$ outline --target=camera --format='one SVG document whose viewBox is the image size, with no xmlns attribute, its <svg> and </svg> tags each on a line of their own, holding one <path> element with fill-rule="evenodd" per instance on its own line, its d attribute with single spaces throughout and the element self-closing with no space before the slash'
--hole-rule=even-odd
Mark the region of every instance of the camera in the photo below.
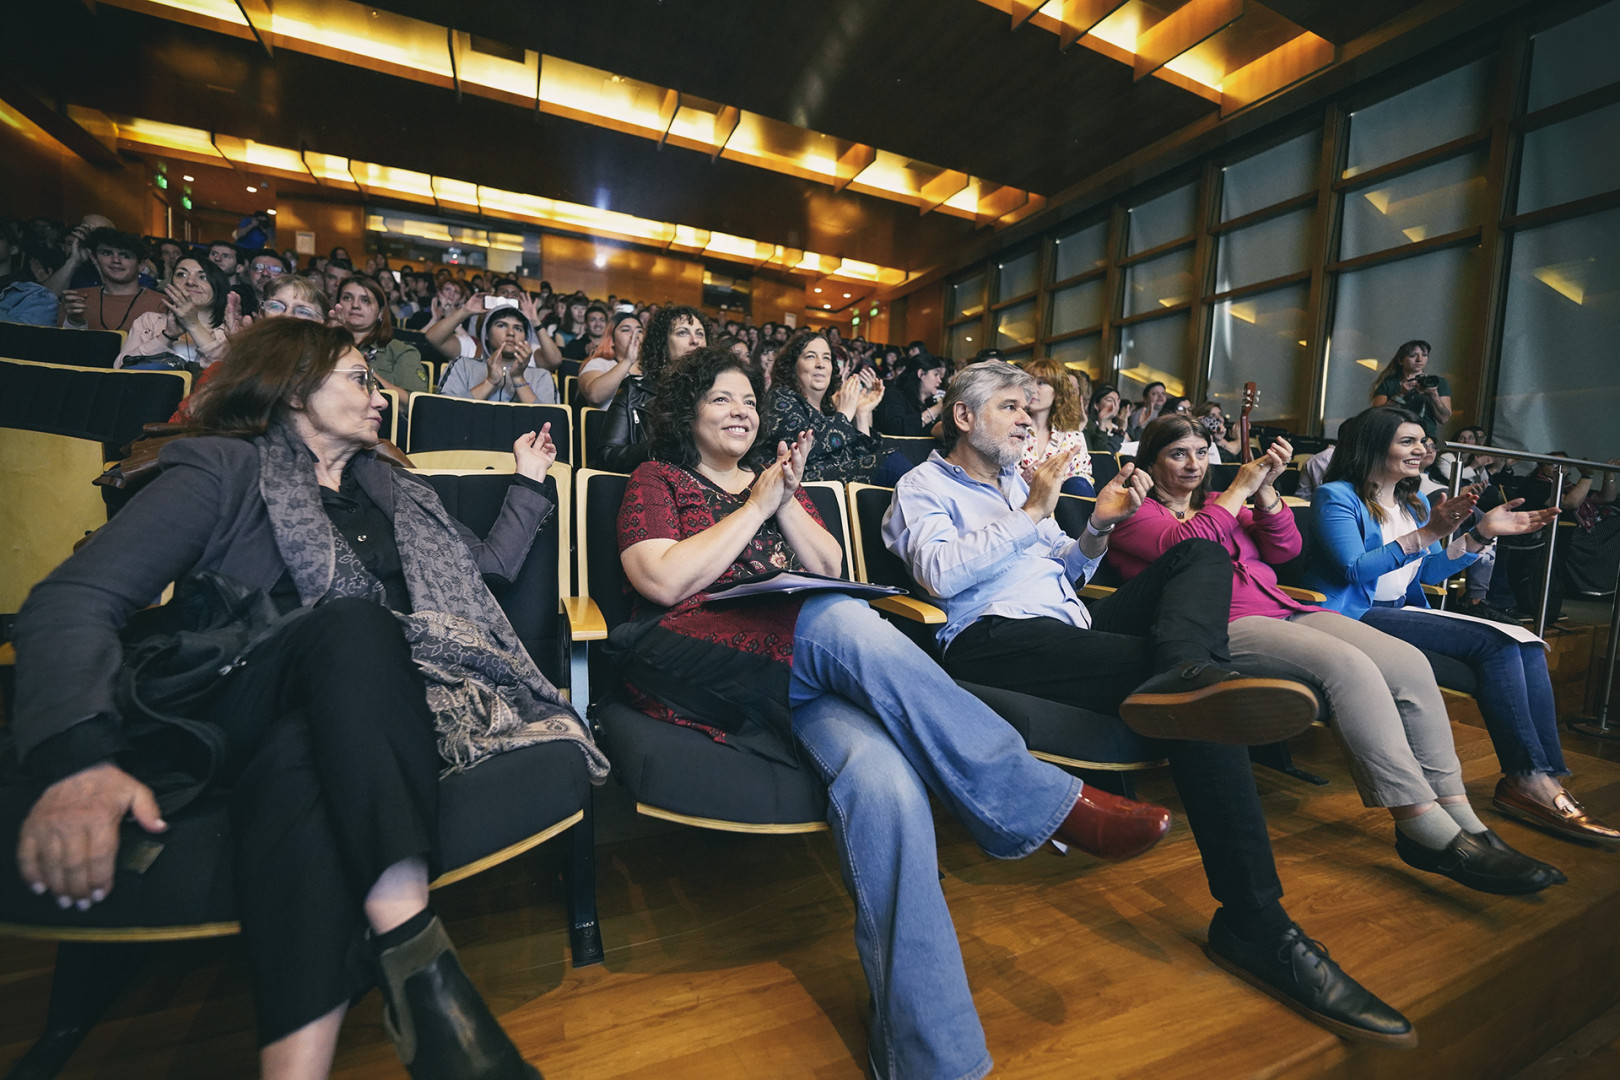
<svg viewBox="0 0 1620 1080">
<path fill-rule="evenodd" d="M 1440 380 L 1438 376 L 1424 375 L 1420 375 L 1416 381 L 1418 387 L 1424 389 L 1436 388 L 1439 384 Z"/>
</svg>

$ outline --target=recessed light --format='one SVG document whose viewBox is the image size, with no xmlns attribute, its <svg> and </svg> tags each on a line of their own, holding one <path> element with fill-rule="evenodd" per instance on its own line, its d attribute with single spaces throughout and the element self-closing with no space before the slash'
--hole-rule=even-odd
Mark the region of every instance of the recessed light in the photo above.
<svg viewBox="0 0 1620 1080">
<path fill-rule="evenodd" d="M 849 299 L 852 295 L 846 292 L 843 295 L 845 299 Z"/>
<path fill-rule="evenodd" d="M 266 213 L 271 216 L 275 216 L 277 213 L 277 209 L 271 208 L 266 210 Z"/>
<path fill-rule="evenodd" d="M 195 177 L 190 175 L 183 175 L 182 180 L 186 182 L 195 182 Z"/>
<path fill-rule="evenodd" d="M 831 308 L 830 302 L 826 304 L 824 304 L 824 309 L 826 309 L 830 310 Z"/>
<path fill-rule="evenodd" d="M 257 193 L 258 187 L 249 185 L 246 189 L 248 193 Z"/>
<path fill-rule="evenodd" d="M 820 287 L 815 287 L 814 292 L 819 294 L 823 291 Z"/>
</svg>

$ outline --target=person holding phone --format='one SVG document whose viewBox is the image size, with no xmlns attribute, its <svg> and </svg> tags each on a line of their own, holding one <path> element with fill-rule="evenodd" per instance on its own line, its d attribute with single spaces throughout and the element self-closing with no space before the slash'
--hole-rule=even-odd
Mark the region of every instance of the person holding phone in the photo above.
<svg viewBox="0 0 1620 1080">
<path fill-rule="evenodd" d="M 532 313 L 534 305 L 525 298 L 510 306 L 500 297 L 479 297 L 477 301 L 494 300 L 497 306 L 485 313 L 479 323 L 476 337 L 483 347 L 480 357 L 462 357 L 454 362 L 444 376 L 440 394 L 490 401 L 551 404 L 558 401 L 556 385 L 551 373 L 562 362 L 548 336 L 537 336 L 531 315 L 522 310 L 526 306 Z"/>
</svg>

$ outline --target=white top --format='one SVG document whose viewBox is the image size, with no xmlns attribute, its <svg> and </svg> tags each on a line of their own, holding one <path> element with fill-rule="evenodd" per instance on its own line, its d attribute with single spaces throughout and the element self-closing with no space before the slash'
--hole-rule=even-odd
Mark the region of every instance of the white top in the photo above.
<svg viewBox="0 0 1620 1080">
<path fill-rule="evenodd" d="M 599 357 L 587 361 L 579 370 L 579 376 L 593 373 L 609 371 L 619 362 L 615 359 L 607 357 Z"/>
<path fill-rule="evenodd" d="M 1405 596 L 1411 583 L 1421 570 L 1423 558 L 1416 558 L 1400 568 L 1379 577 L 1372 598 L 1377 601 L 1399 600 Z M 1418 527 L 1409 510 L 1402 506 L 1390 513 L 1391 508 L 1386 506 L 1385 512 L 1390 515 L 1381 524 L 1382 537 L 1387 544 L 1410 532 L 1416 531 Z"/>
</svg>

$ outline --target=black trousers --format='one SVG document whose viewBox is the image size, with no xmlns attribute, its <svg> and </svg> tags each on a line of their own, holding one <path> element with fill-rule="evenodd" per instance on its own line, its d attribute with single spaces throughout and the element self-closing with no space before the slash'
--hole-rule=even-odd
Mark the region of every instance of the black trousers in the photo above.
<svg viewBox="0 0 1620 1080">
<path fill-rule="evenodd" d="M 243 936 L 251 965 L 261 1047 L 289 1034 L 367 989 L 373 981 L 359 957 L 366 925 L 362 902 L 383 869 L 417 855 L 436 864 L 439 757 L 424 685 L 396 619 L 386 608 L 364 600 L 342 599 L 329 602 L 291 624 L 287 631 L 228 678 L 205 716 L 229 731 L 232 751 L 224 779 L 233 783 L 230 798 L 235 879 Z"/>
<path fill-rule="evenodd" d="M 1053 618 L 983 617 L 958 634 L 944 655 L 943 665 L 954 678 L 1026 693 L 1103 713 L 1116 712 L 1123 699 L 1152 674 L 1195 661 L 1225 663 L 1232 578 L 1231 558 L 1221 546 L 1207 540 L 1188 540 L 1172 548 L 1135 579 L 1093 607 L 1094 629 L 1085 630 Z M 1283 896 L 1247 751 L 1245 747 L 1187 740 L 1158 741 L 1167 759 L 1200 852 L 1212 896 L 1222 904 L 1244 912 L 1259 912 L 1278 902 Z"/>
</svg>

